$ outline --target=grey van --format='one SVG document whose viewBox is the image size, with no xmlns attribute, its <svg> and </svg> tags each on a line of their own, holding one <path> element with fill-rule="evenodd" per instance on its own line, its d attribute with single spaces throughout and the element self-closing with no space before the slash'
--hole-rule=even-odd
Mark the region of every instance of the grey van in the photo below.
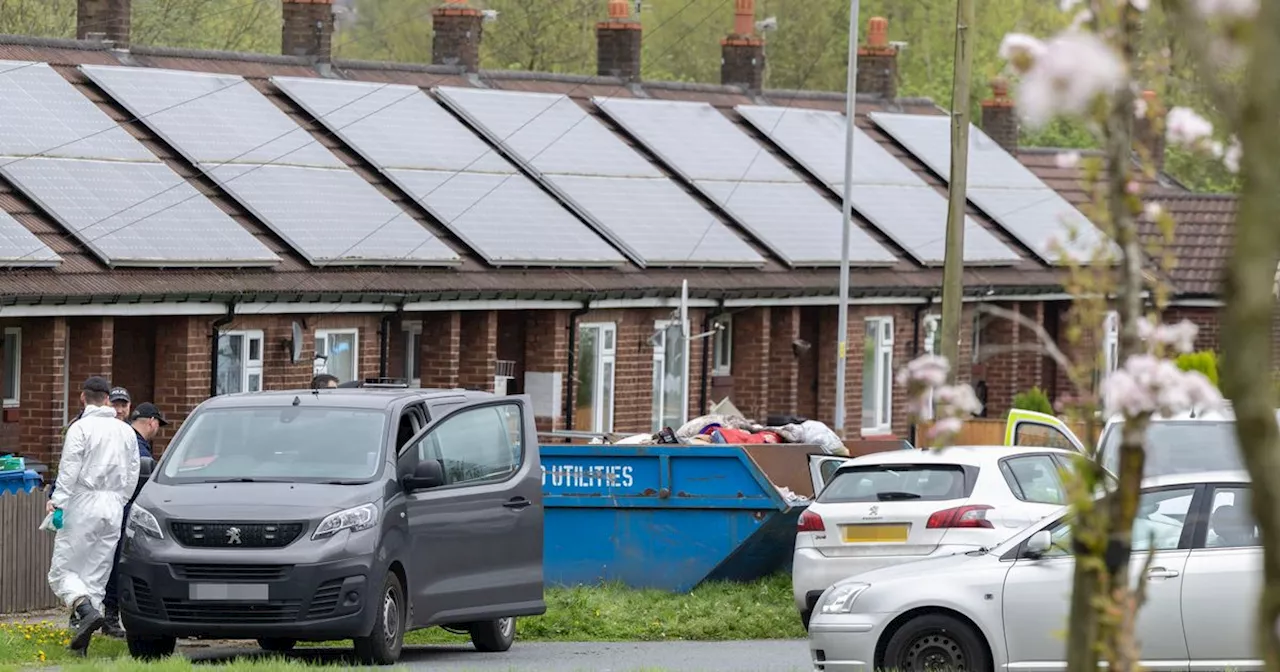
<svg viewBox="0 0 1280 672">
<path fill-rule="evenodd" d="M 181 427 L 132 506 L 119 568 L 122 618 L 131 655 L 147 660 L 172 654 L 177 637 L 256 639 L 265 650 L 287 651 L 299 641 L 352 640 L 360 663 L 387 665 L 399 660 L 405 631 L 437 626 L 467 631 L 477 650 L 506 651 L 515 639 L 515 617 L 543 614 L 543 511 L 536 432 L 529 398 L 458 390 L 375 388 L 246 393 L 216 397 L 201 403 Z"/>
</svg>

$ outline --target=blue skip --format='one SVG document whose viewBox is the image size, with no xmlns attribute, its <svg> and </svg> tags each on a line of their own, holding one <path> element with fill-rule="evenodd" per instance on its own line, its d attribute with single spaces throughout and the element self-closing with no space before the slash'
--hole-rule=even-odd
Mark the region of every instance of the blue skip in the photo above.
<svg viewBox="0 0 1280 672">
<path fill-rule="evenodd" d="M 790 504 L 747 452 L 756 446 L 716 445 L 712 446 L 544 445 L 540 447 L 545 511 L 544 572 L 549 585 L 588 585 L 616 581 L 632 587 L 687 592 L 706 580 L 750 581 L 790 567 L 798 517 L 808 503 Z M 784 455 L 790 482 L 808 481 L 809 455 L 819 450 L 812 446 L 788 445 Z M 813 493 L 802 486 L 792 488 L 805 496 Z"/>
</svg>

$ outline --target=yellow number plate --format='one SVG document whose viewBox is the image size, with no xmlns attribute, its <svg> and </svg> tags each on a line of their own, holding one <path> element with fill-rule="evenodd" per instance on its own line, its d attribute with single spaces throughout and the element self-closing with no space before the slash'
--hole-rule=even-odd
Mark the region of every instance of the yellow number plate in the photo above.
<svg viewBox="0 0 1280 672">
<path fill-rule="evenodd" d="M 843 526 L 843 538 L 846 543 L 906 543 L 908 536 L 909 526 L 905 524 L 861 524 Z"/>
</svg>

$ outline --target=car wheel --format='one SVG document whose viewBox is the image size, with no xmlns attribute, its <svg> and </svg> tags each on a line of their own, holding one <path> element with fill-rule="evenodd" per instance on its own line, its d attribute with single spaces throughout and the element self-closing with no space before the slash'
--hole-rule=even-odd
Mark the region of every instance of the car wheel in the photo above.
<svg viewBox="0 0 1280 672">
<path fill-rule="evenodd" d="M 141 660 L 155 660 L 169 657 L 174 653 L 176 646 L 176 638 L 171 636 L 143 636 L 126 634 L 126 641 L 129 652 L 133 658 Z"/>
<path fill-rule="evenodd" d="M 986 651 L 978 634 L 968 625 L 953 617 L 937 614 L 929 614 L 910 620 L 894 633 L 886 646 L 884 660 L 881 667 L 902 672 L 924 672 L 928 670 L 947 670 L 951 672 L 989 672 L 989 666 Z"/>
<path fill-rule="evenodd" d="M 297 639 L 283 638 L 261 638 L 256 641 L 260 648 L 269 652 L 284 653 L 293 650 L 297 642 Z"/>
<path fill-rule="evenodd" d="M 514 616 L 490 621 L 474 623 L 469 626 L 470 637 L 475 648 L 482 652 L 503 652 L 509 650 L 514 643 L 516 627 Z"/>
<path fill-rule="evenodd" d="M 403 588 L 396 574 L 388 571 L 383 587 L 373 606 L 376 610 L 374 628 L 369 636 L 354 639 L 354 645 L 356 657 L 362 665 L 392 665 L 398 661 L 403 646 L 406 608 Z"/>
</svg>

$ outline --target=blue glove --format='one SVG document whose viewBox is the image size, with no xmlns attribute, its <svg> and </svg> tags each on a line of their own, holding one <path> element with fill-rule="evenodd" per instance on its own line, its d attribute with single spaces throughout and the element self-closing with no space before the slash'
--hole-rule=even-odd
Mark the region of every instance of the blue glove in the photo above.
<svg viewBox="0 0 1280 672">
<path fill-rule="evenodd" d="M 52 518 L 52 523 L 55 529 L 59 529 L 59 530 L 63 528 L 63 510 L 59 508 L 54 510 Z"/>
</svg>

